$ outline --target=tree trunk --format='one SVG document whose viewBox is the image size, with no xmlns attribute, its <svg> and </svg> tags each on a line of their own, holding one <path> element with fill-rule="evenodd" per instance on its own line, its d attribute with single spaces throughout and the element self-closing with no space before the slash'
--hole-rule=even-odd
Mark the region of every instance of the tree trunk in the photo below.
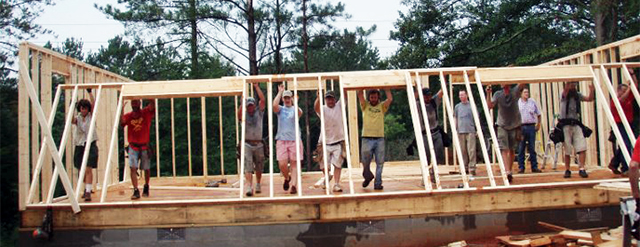
<svg viewBox="0 0 640 247">
<path fill-rule="evenodd" d="M 257 56 L 256 39 L 257 39 L 255 31 L 255 18 L 253 6 L 253 0 L 247 0 L 247 23 L 248 37 L 249 53 L 249 57 L 250 75 L 258 75 Z"/>
<path fill-rule="evenodd" d="M 190 9 L 189 14 L 189 19 L 191 30 L 190 49 L 191 47 L 191 69 L 190 78 L 199 78 L 200 75 L 198 65 L 198 50 L 197 29 L 196 8 L 196 4 L 195 0 L 189 0 Z"/>
<path fill-rule="evenodd" d="M 592 2 L 592 13 L 594 20 L 595 26 L 595 30 L 597 45 L 600 46 L 617 40 L 617 34 L 618 28 L 617 24 L 618 20 L 618 10 L 619 0 L 597 0 Z"/>
<path fill-rule="evenodd" d="M 281 32 L 282 24 L 282 18 L 280 2 L 281 1 L 277 0 L 276 3 L 276 14 L 275 12 L 276 18 L 275 17 L 276 25 L 276 36 L 274 40 L 275 42 L 275 51 L 274 56 L 276 71 L 277 74 L 281 74 L 283 73 L 282 62 L 281 54 L 282 38 Z"/>
<path fill-rule="evenodd" d="M 308 92 L 305 92 L 305 102 L 304 106 L 305 116 L 306 141 L 306 159 L 307 171 L 311 170 L 312 166 L 311 157 L 311 149 L 310 130 L 309 117 L 310 113 L 309 108 L 309 96 Z M 306 7 L 307 0 L 302 0 L 302 12 L 303 16 L 302 21 L 302 38 L 303 46 L 304 68 L 304 72 L 307 73 L 309 72 L 308 63 L 308 46 L 307 23 L 307 5 Z"/>
</svg>

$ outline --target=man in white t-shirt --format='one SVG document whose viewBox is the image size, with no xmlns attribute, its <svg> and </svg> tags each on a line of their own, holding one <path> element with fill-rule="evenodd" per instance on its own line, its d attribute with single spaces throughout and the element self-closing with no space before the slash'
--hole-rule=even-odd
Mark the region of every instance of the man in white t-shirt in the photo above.
<svg viewBox="0 0 640 247">
<path fill-rule="evenodd" d="M 335 178 L 335 183 L 333 187 L 333 192 L 343 192 L 340 183 L 341 170 L 344 159 L 343 146 L 344 148 L 344 127 L 343 122 L 341 101 L 336 100 L 335 92 L 331 91 L 327 91 L 325 95 L 325 104 L 322 108 L 324 116 L 324 123 L 326 134 L 326 149 L 325 149 L 328 165 L 333 165 L 335 168 L 334 174 Z M 320 117 L 320 106 L 319 97 L 315 100 L 314 107 L 315 111 Z M 318 142 L 320 146 L 322 143 L 323 134 L 321 134 Z M 321 160 L 320 165 L 325 173 L 324 164 Z"/>
</svg>

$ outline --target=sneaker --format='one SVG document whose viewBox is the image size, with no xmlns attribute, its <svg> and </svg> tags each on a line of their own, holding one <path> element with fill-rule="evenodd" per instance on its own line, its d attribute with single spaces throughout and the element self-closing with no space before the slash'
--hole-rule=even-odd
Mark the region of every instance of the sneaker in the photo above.
<svg viewBox="0 0 640 247">
<path fill-rule="evenodd" d="M 532 173 L 542 173 L 542 170 L 541 170 L 537 168 L 532 168 Z"/>
<path fill-rule="evenodd" d="M 525 173 L 525 169 L 519 169 L 518 173 L 520 174 L 524 174 Z"/>
<path fill-rule="evenodd" d="M 285 179 L 283 186 L 283 190 L 285 190 L 285 191 L 289 190 L 290 186 L 290 179 Z"/>
<path fill-rule="evenodd" d="M 255 189 L 255 193 L 259 194 L 260 192 L 261 194 L 261 184 L 259 183 L 257 183 Z"/>
<path fill-rule="evenodd" d="M 83 199 L 86 199 L 87 194 L 86 190 L 85 193 L 84 192 L 81 198 Z"/>
<path fill-rule="evenodd" d="M 621 174 L 621 173 L 618 169 L 618 168 L 614 166 L 614 165 L 610 163 L 608 166 L 609 169 L 615 174 Z"/>
<path fill-rule="evenodd" d="M 571 171 L 570 170 L 566 170 L 564 174 L 564 178 L 570 178 L 571 176 Z"/>
<path fill-rule="evenodd" d="M 296 186 L 291 186 L 290 194 L 297 194 L 297 191 Z"/>
<path fill-rule="evenodd" d="M 362 184 L 362 187 L 367 187 L 370 183 L 375 177 L 373 174 L 369 173 L 370 174 L 365 174 L 365 179 Z"/>
<path fill-rule="evenodd" d="M 333 187 L 333 192 L 341 192 L 343 191 L 341 187 L 337 184 L 336 183 Z"/>
<path fill-rule="evenodd" d="M 87 202 L 91 201 L 91 193 L 89 192 L 85 192 L 83 195 L 84 200 Z"/>
<path fill-rule="evenodd" d="M 513 179 L 513 178 L 512 174 L 507 174 L 507 178 L 509 183 L 512 183 Z"/>
<path fill-rule="evenodd" d="M 134 189 L 133 195 L 131 197 L 132 200 L 139 199 L 140 197 L 140 193 L 138 189 Z"/>
<path fill-rule="evenodd" d="M 149 185 L 147 184 L 145 184 L 143 188 L 143 191 L 142 196 L 147 197 L 149 197 Z"/>
<path fill-rule="evenodd" d="M 374 190 L 383 190 L 383 186 L 381 185 L 375 185 L 374 188 Z"/>
<path fill-rule="evenodd" d="M 247 186 L 246 191 L 246 196 L 250 197 L 254 195 L 253 194 L 251 186 Z"/>
<path fill-rule="evenodd" d="M 580 170 L 579 173 L 580 177 L 585 178 L 589 177 L 588 176 L 587 172 L 585 171 L 587 170 Z"/>
</svg>

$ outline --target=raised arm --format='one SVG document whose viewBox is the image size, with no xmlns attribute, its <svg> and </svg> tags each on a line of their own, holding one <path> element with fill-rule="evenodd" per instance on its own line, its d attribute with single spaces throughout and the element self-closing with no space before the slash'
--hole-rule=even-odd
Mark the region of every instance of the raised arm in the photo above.
<svg viewBox="0 0 640 247">
<path fill-rule="evenodd" d="M 321 96 L 320 90 L 319 92 L 318 90 L 316 101 L 315 99 L 314 105 L 314 109 L 316 113 L 316 114 L 320 115 L 320 100 L 319 100 Z"/>
<path fill-rule="evenodd" d="M 618 96 L 618 100 L 622 102 L 622 101 L 626 100 L 629 95 L 630 95 L 631 91 L 631 85 L 627 85 L 627 87 L 624 93 L 619 97 Z"/>
<path fill-rule="evenodd" d="M 123 113 L 125 112 L 126 104 L 127 106 L 127 101 L 124 101 L 122 107 L 121 115 L 120 120 L 120 124 L 121 126 L 125 126 L 127 124 L 125 116 L 127 114 Z"/>
<path fill-rule="evenodd" d="M 443 92 L 441 88 L 434 96 L 439 99 L 442 99 L 443 97 Z"/>
<path fill-rule="evenodd" d="M 491 85 L 488 85 L 486 89 L 486 99 L 488 108 L 491 109 L 494 107 L 494 102 L 492 100 L 492 92 Z"/>
<path fill-rule="evenodd" d="M 363 92 L 362 90 L 357 90 L 357 95 L 359 102 L 361 106 L 361 107 L 365 105 L 366 103 L 366 101 L 364 97 Z"/>
<path fill-rule="evenodd" d="M 94 105 L 95 100 L 93 95 L 92 92 L 91 88 L 87 88 L 86 90 L 88 93 L 88 97 L 91 104 L 92 108 L 96 105 Z"/>
<path fill-rule="evenodd" d="M 590 92 L 588 96 L 587 97 L 583 97 L 582 101 L 584 101 L 589 102 L 594 101 L 595 97 L 595 90 L 593 85 L 591 85 L 593 84 L 589 85 L 589 90 Z"/>
<path fill-rule="evenodd" d="M 259 101 L 259 109 L 260 111 L 264 111 L 266 103 L 264 94 L 259 85 L 259 83 L 254 83 L 254 91 L 257 93 Z"/>
<path fill-rule="evenodd" d="M 242 112 L 243 110 L 241 105 L 239 108 L 238 106 L 237 113 L 237 119 L 241 121 L 242 121 L 242 116 L 243 112 Z"/>
<path fill-rule="evenodd" d="M 386 100 L 384 102 L 384 107 L 388 109 L 393 100 L 393 96 L 391 92 L 391 89 L 386 89 L 385 92 L 386 96 Z"/>
<path fill-rule="evenodd" d="M 278 92 L 273 102 L 273 111 L 274 113 L 278 113 L 280 110 L 280 102 L 282 95 L 284 91 L 284 84 L 280 84 L 279 86 L 278 84 Z"/>
</svg>

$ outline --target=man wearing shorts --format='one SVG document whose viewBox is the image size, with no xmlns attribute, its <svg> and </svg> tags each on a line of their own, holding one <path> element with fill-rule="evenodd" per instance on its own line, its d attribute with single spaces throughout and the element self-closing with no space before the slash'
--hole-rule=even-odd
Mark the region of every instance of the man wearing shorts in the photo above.
<svg viewBox="0 0 640 247">
<path fill-rule="evenodd" d="M 129 146 L 128 150 L 130 167 L 131 171 L 130 175 L 134 191 L 130 199 L 140 199 L 140 194 L 138 188 L 137 168 L 144 170 L 145 179 L 145 183 L 143 191 L 143 196 L 148 197 L 149 195 L 150 163 L 148 153 L 148 147 L 150 132 L 151 121 L 155 115 L 155 100 L 149 100 L 147 106 L 141 109 L 141 100 L 137 99 L 131 100 L 132 111 L 126 114 L 121 117 L 121 126 L 127 127 L 127 134 Z M 126 104 L 123 107 L 123 112 Z"/>
<path fill-rule="evenodd" d="M 333 192 L 342 192 L 342 189 L 340 185 L 340 181 L 342 164 L 344 160 L 343 154 L 344 136 L 344 129 L 342 111 L 341 101 L 337 101 L 335 93 L 332 90 L 325 93 L 325 101 L 326 105 L 322 107 L 324 118 L 324 123 L 326 134 L 326 147 L 323 152 L 326 152 L 327 164 L 335 166 L 334 176 L 335 178 L 335 183 L 333 187 Z M 319 117 L 321 115 L 319 98 L 316 98 L 314 105 L 314 110 Z M 319 140 L 319 145 L 323 144 L 322 143 L 323 134 L 321 133 Z M 324 171 L 324 167 L 321 162 L 321 167 L 323 167 L 323 172 L 328 173 L 328 171 Z"/>
<path fill-rule="evenodd" d="M 470 171 L 472 175 L 476 175 L 476 129 L 471 107 L 468 98 L 467 92 L 464 90 L 460 90 L 459 93 L 460 102 L 455 106 L 454 113 L 460 146 L 461 154 L 462 152 L 464 166 L 467 173 Z"/>
<path fill-rule="evenodd" d="M 519 144 L 520 138 L 521 116 L 519 110 L 518 102 L 523 87 L 519 85 L 512 89 L 509 85 L 504 85 L 502 85 L 502 90 L 498 91 L 492 96 L 492 91 L 491 86 L 486 87 L 488 108 L 491 109 L 495 106 L 498 106 L 497 131 L 497 137 L 502 156 L 505 163 L 508 181 L 513 182 L 512 167 L 515 157 L 515 151 Z"/>
<path fill-rule="evenodd" d="M 363 173 L 364 181 L 362 186 L 366 188 L 375 177 L 374 190 L 383 190 L 381 177 L 384 163 L 385 155 L 384 130 L 384 117 L 389 107 L 393 100 L 393 97 L 390 90 L 385 90 L 386 96 L 386 101 L 380 102 L 380 91 L 373 89 L 368 91 L 368 100 L 365 99 L 360 89 L 357 94 L 362 111 L 362 116 L 363 126 L 361 144 L 361 161 L 363 165 Z M 370 164 L 375 154 L 376 175 L 374 176 L 370 169 Z"/>
<path fill-rule="evenodd" d="M 297 156 L 302 160 L 303 154 L 302 142 L 298 139 L 300 154 L 297 155 L 295 125 L 297 124 L 297 120 L 295 117 L 295 109 L 293 105 L 293 94 L 290 90 L 284 91 L 284 84 L 280 84 L 278 87 L 278 93 L 273 102 L 273 111 L 277 114 L 278 120 L 278 127 L 276 137 L 276 154 L 280 170 L 285 178 L 283 185 L 285 191 L 289 190 L 290 194 L 297 194 Z M 298 107 L 298 118 L 303 114 L 302 110 Z M 284 104 L 280 105 L 281 98 Z M 298 136 L 300 136 L 299 131 L 298 132 Z"/>
<path fill-rule="evenodd" d="M 251 97 L 247 98 L 246 103 L 247 113 L 246 111 L 245 134 L 244 153 L 245 167 L 244 173 L 247 182 L 246 191 L 246 196 L 251 196 L 255 193 L 261 193 L 261 180 L 264 164 L 264 145 L 262 141 L 263 125 L 263 119 L 265 107 L 265 100 L 264 95 L 258 83 L 253 83 L 255 91 L 258 95 L 259 101 L 257 110 L 256 107 L 256 100 Z M 238 119 L 242 120 L 243 114 L 241 106 L 238 110 Z M 254 171 L 256 175 L 256 185 L 254 191 L 253 184 L 253 176 Z"/>
<path fill-rule="evenodd" d="M 90 124 L 92 117 L 92 107 L 94 100 L 91 89 L 87 89 L 89 100 L 85 99 L 80 100 L 77 105 L 77 109 L 78 113 L 76 117 L 72 119 L 72 124 L 76 125 L 74 136 L 75 149 L 74 160 L 74 166 L 80 170 L 85 149 L 89 135 L 88 135 Z M 82 197 L 85 201 L 91 201 L 92 185 L 93 169 L 97 168 L 98 160 L 98 148 L 96 143 L 98 139 L 95 129 L 92 135 L 88 159 L 84 177 L 85 187 L 85 191 Z"/>
<path fill-rule="evenodd" d="M 577 82 L 570 82 L 565 84 L 564 89 L 560 96 L 560 110 L 559 125 L 563 126 L 565 155 L 564 159 L 566 171 L 565 170 L 564 178 L 570 178 L 571 176 L 570 166 L 571 160 L 570 155 L 572 146 L 578 157 L 579 173 L 580 177 L 587 179 L 588 175 L 585 169 L 585 163 L 587 146 L 586 139 L 583 134 L 579 106 L 581 101 L 585 101 L 589 102 L 595 100 L 593 84 L 589 86 L 590 93 L 588 97 L 583 96 L 576 88 L 577 86 Z"/>
</svg>

